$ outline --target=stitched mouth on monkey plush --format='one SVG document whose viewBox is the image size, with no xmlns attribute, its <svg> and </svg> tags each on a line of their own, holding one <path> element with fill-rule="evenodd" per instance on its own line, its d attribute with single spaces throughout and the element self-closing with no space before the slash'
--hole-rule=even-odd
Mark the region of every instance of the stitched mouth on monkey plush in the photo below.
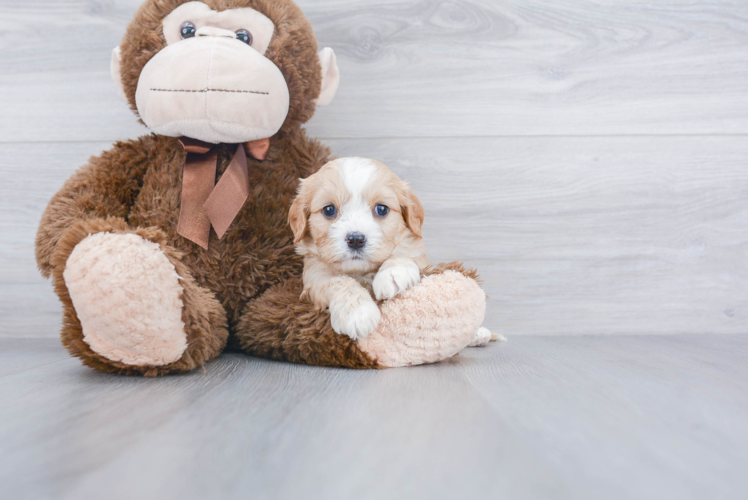
<svg viewBox="0 0 748 500">
<path fill-rule="evenodd" d="M 165 92 L 188 93 L 207 93 L 212 92 L 235 93 L 245 93 L 263 95 L 269 95 L 269 92 L 245 90 L 214 89 L 208 89 L 210 88 L 193 90 L 185 89 L 167 89 L 151 88 L 150 90 L 154 92 Z"/>
</svg>

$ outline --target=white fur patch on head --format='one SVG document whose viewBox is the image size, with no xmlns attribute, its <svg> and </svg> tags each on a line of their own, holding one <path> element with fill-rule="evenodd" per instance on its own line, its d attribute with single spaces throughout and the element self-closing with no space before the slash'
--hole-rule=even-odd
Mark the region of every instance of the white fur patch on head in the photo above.
<svg viewBox="0 0 748 500">
<path fill-rule="evenodd" d="M 335 247 L 339 258 L 344 259 L 343 265 L 344 271 L 350 272 L 361 270 L 369 266 L 368 259 L 381 243 L 383 235 L 381 227 L 375 220 L 369 200 L 364 198 L 364 193 L 376 179 L 377 166 L 370 160 L 362 158 L 345 158 L 336 166 L 348 192 L 342 198 L 347 201 L 339 208 L 339 217 L 330 227 L 329 236 L 335 243 Z M 360 233 L 365 236 L 366 242 L 361 252 L 357 253 L 348 248 L 347 235 L 352 233 Z"/>
<path fill-rule="evenodd" d="M 347 189 L 352 197 L 356 197 L 360 200 L 363 192 L 373 179 L 377 169 L 376 165 L 370 159 L 360 158 L 346 158 L 341 160 L 338 169 Z"/>
</svg>

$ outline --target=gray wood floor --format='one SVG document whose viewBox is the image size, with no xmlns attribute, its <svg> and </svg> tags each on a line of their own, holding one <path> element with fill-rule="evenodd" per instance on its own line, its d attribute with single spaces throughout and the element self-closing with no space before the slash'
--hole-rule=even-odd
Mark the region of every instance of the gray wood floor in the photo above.
<svg viewBox="0 0 748 500">
<path fill-rule="evenodd" d="M 163 499 L 246 498 L 399 498 L 710 499 L 742 499 L 748 491 L 748 335 L 716 336 L 613 336 L 515 337 L 507 343 L 469 350 L 442 364 L 404 369 L 362 372 L 299 366 L 228 354 L 208 365 L 205 372 L 158 379 L 127 378 L 96 373 L 77 364 L 51 339 L 0 339 L 0 497 L 9 499 L 72 498 L 159 498 Z"/>
<path fill-rule="evenodd" d="M 109 58 L 140 0 L 0 0 L 0 323 L 0 498 L 446 498 L 693 499 L 748 498 L 748 207 L 748 2 L 733 0 L 450 0 L 300 0 L 322 45 L 335 48 L 342 74 L 341 90 L 331 106 L 320 110 L 307 128 L 339 154 L 377 157 L 411 182 L 426 208 L 425 238 L 433 261 L 461 259 L 480 270 L 490 298 L 486 324 L 510 337 L 509 343 L 470 350 L 440 365 L 379 372 L 357 372 L 293 366 L 228 353 L 199 373 L 154 380 L 112 377 L 85 370 L 59 346 L 60 307 L 49 283 L 38 277 L 33 257 L 33 237 L 46 202 L 78 166 L 116 141 L 148 133 L 117 98 L 109 76 Z"/>
</svg>

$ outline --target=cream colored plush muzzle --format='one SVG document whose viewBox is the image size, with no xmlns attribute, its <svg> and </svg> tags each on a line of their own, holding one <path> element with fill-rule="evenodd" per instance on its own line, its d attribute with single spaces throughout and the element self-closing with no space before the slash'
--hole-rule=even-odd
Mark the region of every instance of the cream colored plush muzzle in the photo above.
<svg viewBox="0 0 748 500">
<path fill-rule="evenodd" d="M 167 46 L 150 60 L 141 73 L 136 93 L 136 105 L 142 120 L 156 134 L 173 137 L 185 136 L 211 143 L 242 143 L 273 136 L 281 127 L 289 111 L 289 92 L 284 78 L 278 67 L 250 46 L 238 40 L 232 31 L 211 27 L 204 27 L 197 31 L 197 36 Z"/>
</svg>

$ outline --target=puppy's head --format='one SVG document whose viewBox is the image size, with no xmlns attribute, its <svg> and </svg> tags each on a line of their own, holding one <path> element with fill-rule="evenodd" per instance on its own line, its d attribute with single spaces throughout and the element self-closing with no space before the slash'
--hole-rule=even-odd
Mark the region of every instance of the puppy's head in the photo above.
<svg viewBox="0 0 748 500">
<path fill-rule="evenodd" d="M 424 210 L 421 204 L 406 182 L 402 181 L 384 165 L 376 161 L 362 158 L 342 158 L 326 164 L 317 173 L 302 181 L 298 195 L 290 209 L 289 220 L 299 252 L 305 255 L 311 254 L 344 272 L 368 272 L 377 268 L 390 257 L 397 246 L 422 237 Z"/>
</svg>

